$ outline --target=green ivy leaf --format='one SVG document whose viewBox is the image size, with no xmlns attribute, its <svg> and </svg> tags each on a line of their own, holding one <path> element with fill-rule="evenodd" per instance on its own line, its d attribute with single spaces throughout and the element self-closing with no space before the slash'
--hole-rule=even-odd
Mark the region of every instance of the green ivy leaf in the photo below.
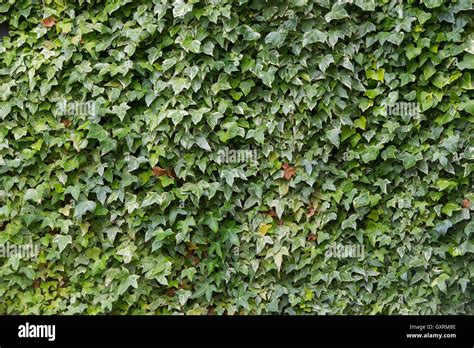
<svg viewBox="0 0 474 348">
<path fill-rule="evenodd" d="M 96 204 L 94 201 L 86 200 L 85 200 L 78 202 L 75 208 L 74 214 L 74 218 L 75 217 L 81 218 L 86 212 L 90 212 L 96 209 Z"/>
</svg>

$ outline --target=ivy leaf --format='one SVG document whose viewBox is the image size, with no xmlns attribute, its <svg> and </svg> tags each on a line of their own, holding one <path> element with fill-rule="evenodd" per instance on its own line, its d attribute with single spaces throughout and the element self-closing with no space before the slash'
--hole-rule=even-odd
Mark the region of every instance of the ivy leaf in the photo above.
<svg viewBox="0 0 474 348">
<path fill-rule="evenodd" d="M 444 220 L 436 225 L 434 229 L 439 234 L 445 235 L 449 229 L 453 226 L 452 222 L 449 220 Z"/>
<path fill-rule="evenodd" d="M 119 118 L 122 122 L 126 114 L 127 110 L 131 109 L 130 108 L 125 101 L 118 106 L 113 106 L 112 111 L 112 113 L 116 114 Z"/>
<path fill-rule="evenodd" d="M 161 204 L 163 203 L 163 199 L 159 193 L 153 192 L 148 192 L 146 196 L 141 205 L 141 207 L 146 207 L 155 204 Z"/>
<path fill-rule="evenodd" d="M 274 262 L 277 267 L 278 272 L 280 272 L 281 268 L 282 260 L 283 260 L 283 256 L 288 256 L 289 254 L 288 250 L 286 247 L 282 247 L 278 252 L 273 255 L 274 261 Z"/>
<path fill-rule="evenodd" d="M 159 177 L 164 175 L 172 178 L 176 178 L 176 174 L 175 174 L 173 169 L 171 168 L 162 168 L 158 166 L 156 166 L 152 168 L 152 171 L 153 175 Z"/>
<path fill-rule="evenodd" d="M 121 282 L 117 289 L 118 295 L 122 295 L 123 294 L 131 287 L 137 289 L 138 287 L 138 282 L 139 276 L 137 275 L 129 275 L 121 281 Z"/>
<path fill-rule="evenodd" d="M 212 214 L 208 215 L 207 215 L 205 220 L 204 223 L 208 225 L 211 230 L 216 233 L 217 231 L 218 233 L 218 220 L 216 216 Z"/>
<path fill-rule="evenodd" d="M 242 35 L 243 35 L 243 39 L 246 41 L 253 41 L 258 40 L 261 36 L 258 32 L 254 31 L 250 26 L 246 25 L 243 25 L 239 27 L 239 30 Z"/>
<path fill-rule="evenodd" d="M 107 132 L 101 125 L 97 124 L 91 124 L 91 125 L 89 128 L 89 132 L 87 136 L 88 138 L 95 139 L 99 140 L 101 142 L 108 138 L 108 134 Z"/>
<path fill-rule="evenodd" d="M 177 94 L 181 93 L 183 90 L 188 89 L 191 85 L 190 81 L 188 79 L 179 77 L 175 77 L 171 79 L 169 83 L 171 84 L 172 88 L 174 93 Z"/>
<path fill-rule="evenodd" d="M 351 216 L 342 222 L 341 227 L 343 230 L 349 228 L 356 230 L 357 226 L 357 225 L 356 221 L 358 216 L 356 214 L 352 214 Z"/>
<path fill-rule="evenodd" d="M 333 6 L 330 12 L 328 13 L 324 16 L 325 20 L 329 23 L 334 20 L 337 20 L 345 18 L 349 16 L 347 12 L 344 7 L 336 2 Z"/>
<path fill-rule="evenodd" d="M 284 43 L 287 35 L 287 33 L 282 31 L 273 31 L 275 32 L 270 32 L 265 38 L 265 43 L 268 44 L 273 45 L 277 47 L 281 47 Z"/>
<path fill-rule="evenodd" d="M 44 18 L 41 23 L 42 23 L 42 26 L 46 28 L 50 28 L 56 25 L 56 20 L 54 16 L 50 16 L 45 18 Z"/>
<path fill-rule="evenodd" d="M 282 166 L 283 170 L 283 178 L 286 180 L 291 180 L 291 178 L 295 175 L 296 169 L 295 171 L 295 167 L 293 167 L 286 163 L 285 162 Z"/>
<path fill-rule="evenodd" d="M 363 10 L 366 11 L 374 11 L 376 6 L 375 0 L 355 0 L 355 4 Z"/>
<path fill-rule="evenodd" d="M 211 151 L 211 146 L 210 148 L 209 144 L 205 138 L 201 137 L 197 137 L 196 140 L 196 144 L 201 148 L 207 151 Z"/>
<path fill-rule="evenodd" d="M 422 1 L 426 6 L 428 8 L 435 8 L 441 6 L 441 4 L 444 2 L 441 0 L 422 0 Z"/>
<path fill-rule="evenodd" d="M 355 208 L 360 208 L 366 206 L 370 204 L 370 198 L 368 193 L 366 192 L 365 192 L 361 194 L 354 199 L 353 204 Z"/>
<path fill-rule="evenodd" d="M 9 114 L 11 110 L 11 106 L 12 106 L 10 102 L 0 102 L 0 119 L 5 119 L 5 117 Z"/>
<path fill-rule="evenodd" d="M 320 42 L 324 42 L 328 39 L 328 34 L 317 29 L 314 29 L 304 33 L 302 42 L 304 47 L 305 46 L 306 46 L 313 43 Z"/>
<path fill-rule="evenodd" d="M 72 237 L 69 235 L 56 235 L 53 241 L 54 243 L 58 245 L 58 248 L 60 253 L 65 249 L 68 244 L 72 244 Z"/>
<path fill-rule="evenodd" d="M 432 287 L 437 286 L 443 293 L 447 293 L 447 287 L 446 282 L 449 278 L 450 279 L 449 275 L 443 273 L 433 280 L 432 284 L 431 285 Z"/>
<path fill-rule="evenodd" d="M 74 211 L 74 217 L 81 218 L 86 212 L 90 212 L 96 209 L 96 203 L 93 201 L 88 200 L 84 200 L 77 203 L 77 204 Z"/>
<path fill-rule="evenodd" d="M 176 0 L 173 4 L 173 16 L 176 18 L 182 17 L 186 15 L 187 13 L 191 12 L 193 8 L 193 4 L 191 3 L 185 3 L 184 0 Z"/>
<path fill-rule="evenodd" d="M 467 53 L 463 56 L 463 60 L 458 63 L 458 66 L 460 70 L 469 69 L 474 69 L 474 54 Z"/>
<path fill-rule="evenodd" d="M 330 64 L 335 62 L 334 58 L 332 55 L 328 54 L 321 58 L 318 67 L 319 65 L 320 70 L 324 73 L 330 65 Z"/>
<path fill-rule="evenodd" d="M 272 226 L 271 224 L 261 224 L 259 228 L 259 230 L 258 230 L 260 235 L 264 236 Z"/>
<path fill-rule="evenodd" d="M 275 79 L 275 74 L 277 70 L 277 68 L 273 67 L 269 67 L 267 71 L 265 71 L 260 74 L 260 78 L 261 78 L 263 83 L 269 87 L 272 87 L 272 85 Z"/>
<path fill-rule="evenodd" d="M 378 146 L 372 145 L 374 146 L 368 146 L 362 154 L 361 158 L 364 163 L 368 163 L 372 161 L 376 160 L 379 154 L 379 150 Z"/>
<path fill-rule="evenodd" d="M 337 148 L 339 148 L 340 144 L 340 138 L 341 130 L 337 128 L 334 129 L 326 131 L 326 133 L 325 134 L 329 141 Z"/>
</svg>

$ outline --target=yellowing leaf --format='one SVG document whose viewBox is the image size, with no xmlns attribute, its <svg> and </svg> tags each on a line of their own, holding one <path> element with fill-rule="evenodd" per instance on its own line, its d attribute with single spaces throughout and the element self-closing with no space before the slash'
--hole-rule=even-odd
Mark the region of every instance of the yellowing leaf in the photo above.
<svg viewBox="0 0 474 348">
<path fill-rule="evenodd" d="M 272 226 L 271 224 L 261 224 L 259 228 L 259 232 L 262 236 L 266 235 L 266 234 L 268 231 Z"/>
</svg>

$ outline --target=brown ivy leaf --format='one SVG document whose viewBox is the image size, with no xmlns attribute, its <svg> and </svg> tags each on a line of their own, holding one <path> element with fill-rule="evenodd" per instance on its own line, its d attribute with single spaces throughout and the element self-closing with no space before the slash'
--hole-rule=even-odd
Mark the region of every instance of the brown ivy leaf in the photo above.
<svg viewBox="0 0 474 348">
<path fill-rule="evenodd" d="M 153 174 L 154 176 L 158 176 L 167 175 L 167 170 L 162 168 L 158 166 L 156 166 L 152 168 Z"/>
<path fill-rule="evenodd" d="M 176 175 L 173 169 L 167 168 L 162 168 L 158 166 L 154 166 L 152 170 L 153 171 L 153 175 L 158 177 L 161 176 L 165 175 L 169 177 L 176 178 Z"/>
<path fill-rule="evenodd" d="M 67 129 L 71 124 L 72 123 L 69 119 L 63 118 L 61 119 L 61 123 L 63 123 L 63 124 Z"/>
<path fill-rule="evenodd" d="M 54 16 L 50 16 L 48 17 L 43 19 L 42 21 L 42 25 L 47 28 L 51 28 L 52 27 L 56 24 L 56 20 Z"/>
<path fill-rule="evenodd" d="M 176 290 L 172 288 L 168 288 L 170 289 L 167 289 L 166 294 L 167 296 L 172 297 L 175 295 Z"/>
<path fill-rule="evenodd" d="M 60 233 L 60 230 L 58 229 L 51 228 L 46 232 L 51 235 L 56 235 Z"/>
<path fill-rule="evenodd" d="M 307 218 L 311 218 L 315 213 L 316 212 L 316 208 L 312 205 L 308 208 L 307 213 Z"/>
<path fill-rule="evenodd" d="M 187 259 L 188 257 L 188 259 L 193 257 L 194 255 L 194 250 L 189 250 L 188 248 L 187 253 L 185 256 Z"/>
<path fill-rule="evenodd" d="M 295 167 L 293 167 L 286 163 L 285 162 L 282 166 L 284 172 L 283 176 L 286 180 L 290 180 L 295 174 Z"/>
<path fill-rule="evenodd" d="M 58 285 L 62 288 L 65 288 L 68 284 L 68 280 L 65 278 L 61 279 L 60 279 L 58 283 L 60 284 Z"/>
<path fill-rule="evenodd" d="M 311 242 L 316 241 L 317 239 L 317 235 L 313 233 L 312 233 L 308 235 L 307 240 Z"/>
<path fill-rule="evenodd" d="M 173 168 L 169 168 L 171 169 L 168 169 L 168 176 L 173 177 L 171 178 L 175 178 L 177 177 L 176 173 L 175 173 Z"/>
<path fill-rule="evenodd" d="M 464 199 L 462 203 L 463 208 L 468 208 L 469 210 L 470 206 L 470 202 L 471 204 L 470 200 L 466 199 Z"/>
<path fill-rule="evenodd" d="M 273 218 L 277 216 L 277 215 L 274 209 L 273 208 L 269 210 L 266 212 L 267 215 Z"/>
<path fill-rule="evenodd" d="M 33 285 L 35 289 L 39 288 L 41 283 L 41 278 L 40 280 L 39 278 L 35 280 L 33 284 Z"/>
</svg>

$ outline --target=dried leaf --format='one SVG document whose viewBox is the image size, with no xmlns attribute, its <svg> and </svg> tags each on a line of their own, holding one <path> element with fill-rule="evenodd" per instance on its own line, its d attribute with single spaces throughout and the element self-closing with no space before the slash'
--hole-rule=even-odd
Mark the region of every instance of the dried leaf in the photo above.
<svg viewBox="0 0 474 348">
<path fill-rule="evenodd" d="M 42 25 L 47 28 L 51 28 L 52 27 L 56 24 L 56 20 L 54 16 L 50 16 L 45 18 L 42 20 Z"/>
<path fill-rule="evenodd" d="M 307 218 L 311 218 L 315 213 L 316 212 L 316 208 L 312 205 L 308 207 L 307 212 Z"/>
<path fill-rule="evenodd" d="M 61 122 L 67 129 L 70 126 L 72 122 L 69 119 L 63 118 L 62 117 Z"/>
<path fill-rule="evenodd" d="M 283 176 L 286 180 L 290 180 L 295 174 L 295 167 L 293 167 L 286 163 L 285 162 L 282 166 L 283 170 L 284 171 Z"/>
<path fill-rule="evenodd" d="M 277 216 L 277 215 L 274 209 L 273 208 L 269 210 L 266 212 L 267 215 L 273 218 Z"/>
<path fill-rule="evenodd" d="M 173 169 L 171 168 L 162 168 L 158 166 L 154 166 L 152 170 L 153 171 L 153 175 L 158 177 L 161 176 L 166 176 L 174 178 L 176 178 L 176 175 Z"/>
</svg>

